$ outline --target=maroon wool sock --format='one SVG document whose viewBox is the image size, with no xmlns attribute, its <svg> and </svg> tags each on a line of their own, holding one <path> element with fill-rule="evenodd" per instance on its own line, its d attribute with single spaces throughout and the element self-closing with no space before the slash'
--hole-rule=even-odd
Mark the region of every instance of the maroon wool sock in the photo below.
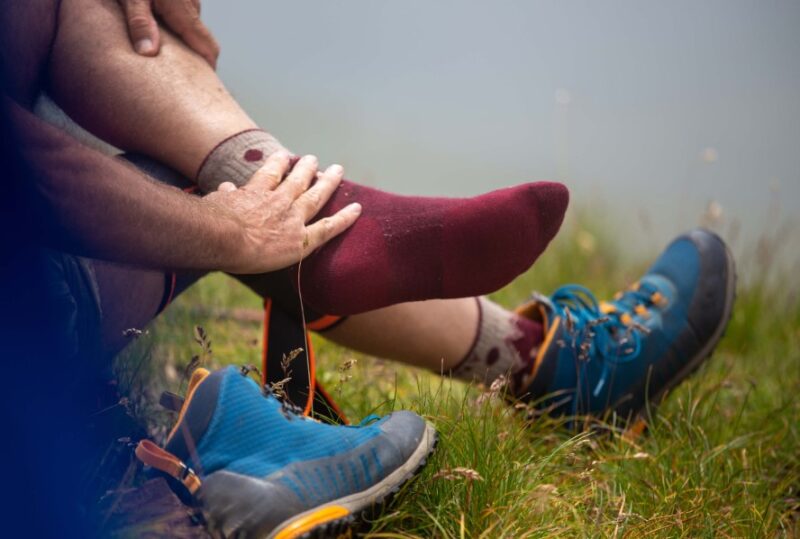
<svg viewBox="0 0 800 539">
<path fill-rule="evenodd" d="M 352 227 L 307 257 L 301 264 L 300 290 L 306 303 L 319 312 L 335 315 L 355 314 L 406 301 L 476 296 L 495 291 L 529 268 L 559 229 L 568 201 L 568 190 L 561 184 L 545 182 L 521 185 L 472 198 L 457 199 L 401 196 L 362 186 L 345 180 L 315 219 L 330 216 L 352 202 L 362 203 L 362 214 Z M 208 155 L 198 171 L 197 181 L 205 192 L 214 191 L 223 180 L 243 186 L 271 153 L 281 146 L 274 138 L 261 130 L 246 130 L 223 141 Z M 296 283 L 297 266 L 282 273 L 288 282 Z"/>
<path fill-rule="evenodd" d="M 302 295 L 306 302 L 321 312 L 340 315 L 350 315 L 402 302 L 440 298 L 470 297 L 496 291 L 530 267 L 559 229 L 568 203 L 568 190 L 559 183 L 537 182 L 499 190 L 475 197 L 462 199 L 400 196 L 344 181 L 315 219 L 331 215 L 353 201 L 362 204 L 362 214 L 353 226 L 302 261 L 300 279 Z"/>
</svg>

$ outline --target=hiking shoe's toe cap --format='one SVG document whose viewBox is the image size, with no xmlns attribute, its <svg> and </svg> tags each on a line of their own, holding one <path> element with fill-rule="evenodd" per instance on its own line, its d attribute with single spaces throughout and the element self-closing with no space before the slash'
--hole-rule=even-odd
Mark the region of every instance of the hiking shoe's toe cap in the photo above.
<svg viewBox="0 0 800 539">
<path fill-rule="evenodd" d="M 726 319 L 732 302 L 734 291 L 735 271 L 733 259 L 725 244 L 716 234 L 704 229 L 695 229 L 677 238 L 665 251 L 652 267 L 649 273 L 664 276 L 673 284 L 686 315 L 687 320 L 698 342 L 702 343 L 717 332 L 722 320 Z"/>
<path fill-rule="evenodd" d="M 382 422 L 380 428 L 386 438 L 397 449 L 399 458 L 403 460 L 407 459 L 419 445 L 426 431 L 426 422 L 418 415 L 409 411 L 397 411 L 388 415 Z"/>
</svg>

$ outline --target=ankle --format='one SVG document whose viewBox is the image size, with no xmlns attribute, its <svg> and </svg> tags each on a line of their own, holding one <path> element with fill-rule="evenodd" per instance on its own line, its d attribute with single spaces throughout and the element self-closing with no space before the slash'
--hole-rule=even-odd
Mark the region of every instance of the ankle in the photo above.
<svg viewBox="0 0 800 539">
<path fill-rule="evenodd" d="M 264 163 L 271 154 L 279 150 L 285 149 L 278 140 L 268 133 L 260 129 L 254 128 L 239 132 L 220 142 L 206 157 L 198 169 L 196 180 L 201 189 L 205 192 L 212 192 L 224 181 L 229 181 L 240 187 L 248 182 L 251 177 Z"/>
<path fill-rule="evenodd" d="M 480 311 L 478 329 L 471 349 L 461 361 L 450 371 L 453 376 L 462 380 L 479 382 L 488 385 L 501 376 L 508 376 L 508 388 L 512 394 L 516 394 L 522 385 L 522 381 L 529 373 L 533 365 L 537 349 L 542 340 L 542 327 L 539 323 L 520 316 L 507 310 L 485 298 L 477 298 Z"/>
</svg>

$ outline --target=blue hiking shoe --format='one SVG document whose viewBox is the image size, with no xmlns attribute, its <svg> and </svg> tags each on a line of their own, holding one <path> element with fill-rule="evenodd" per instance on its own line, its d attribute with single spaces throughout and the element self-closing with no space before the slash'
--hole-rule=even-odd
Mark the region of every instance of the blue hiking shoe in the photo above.
<svg viewBox="0 0 800 539">
<path fill-rule="evenodd" d="M 520 314 L 542 322 L 546 337 L 538 351 L 532 372 L 524 386 L 528 390 L 523 397 L 556 416 L 593 416 L 635 425 L 629 421 L 643 419 L 648 403 L 658 403 L 665 394 L 693 372 L 711 353 L 722 336 L 730 318 L 735 296 L 735 270 L 733 258 L 721 239 L 709 231 L 696 229 L 674 240 L 640 280 L 608 302 L 598 302 L 589 290 L 579 285 L 562 286 L 550 297 L 535 295 L 531 301 L 518 309 Z"/>
<path fill-rule="evenodd" d="M 406 411 L 395 412 L 362 427 L 324 424 L 296 414 L 233 366 L 210 374 L 201 368 L 195 371 L 177 422 L 163 450 L 148 440 L 139 444 L 135 453 L 144 462 L 180 480 L 200 503 L 209 528 L 227 537 L 290 538 L 328 536 L 347 530 L 359 514 L 383 501 L 418 471 L 434 448 L 436 431 L 418 415 Z"/>
</svg>

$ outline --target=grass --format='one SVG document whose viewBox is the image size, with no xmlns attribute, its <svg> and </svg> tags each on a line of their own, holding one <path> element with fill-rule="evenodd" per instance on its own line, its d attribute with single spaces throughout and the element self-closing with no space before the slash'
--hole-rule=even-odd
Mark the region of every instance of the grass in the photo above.
<svg viewBox="0 0 800 539">
<path fill-rule="evenodd" d="M 553 419 L 524 420 L 521 414 L 481 389 L 345 350 L 320 338 L 314 339 L 324 382 L 351 418 L 407 407 L 434 421 L 441 435 L 439 448 L 426 468 L 371 525 L 369 536 L 387 538 L 424 537 L 460 538 L 464 537 L 639 536 L 681 537 L 714 536 L 800 536 L 800 303 L 797 283 L 781 277 L 752 257 L 740 261 L 751 278 L 738 290 L 738 300 L 729 329 L 711 361 L 672 394 L 660 408 L 648 434 L 634 442 L 615 437 L 569 432 Z M 161 388 L 180 389 L 182 370 L 201 349 L 193 338 L 193 325 L 203 325 L 213 345 L 202 354 L 209 367 L 232 363 L 259 365 L 261 326 L 257 316 L 261 301 L 229 277 L 213 274 L 179 298 L 122 359 L 123 365 L 146 358 L 148 377 L 138 385 L 154 403 Z M 561 283 L 578 282 L 588 285 L 603 297 L 623 287 L 637 276 L 646 265 L 619 257 L 623 244 L 590 231 L 591 217 L 577 216 L 531 271 L 493 296 L 495 300 L 512 307 L 535 289 L 548 293 Z M 339 367 L 351 358 L 358 361 L 344 374 Z M 156 436 L 164 431 L 150 415 Z"/>
</svg>

